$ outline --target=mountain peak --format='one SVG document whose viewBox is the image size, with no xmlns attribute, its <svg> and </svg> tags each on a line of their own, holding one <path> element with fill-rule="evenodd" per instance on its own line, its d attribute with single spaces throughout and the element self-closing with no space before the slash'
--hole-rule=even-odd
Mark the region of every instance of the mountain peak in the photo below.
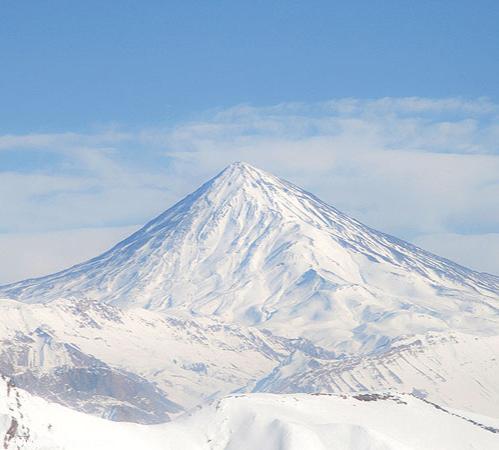
<svg viewBox="0 0 499 450">
<path fill-rule="evenodd" d="M 429 329 L 441 330 L 454 323 L 463 323 L 463 327 L 487 330 L 498 322 L 499 278 L 479 274 L 363 225 L 294 185 L 247 163 L 236 161 L 201 187 L 107 252 L 89 261 L 53 275 L 0 287 L 0 296 L 32 302 L 47 302 L 60 298 L 86 298 L 124 306 L 139 306 L 153 310 L 174 309 L 179 312 L 218 316 L 228 321 L 260 325 L 280 334 L 295 337 L 294 330 L 322 345 L 337 345 L 348 352 L 357 345 L 375 345 L 409 322 L 413 330 L 423 332 Z"/>
<path fill-rule="evenodd" d="M 247 181 L 254 182 L 263 181 L 268 183 L 279 179 L 271 174 L 246 162 L 241 161 L 237 161 L 230 164 L 211 180 L 216 180 L 219 182 L 242 182 Z"/>
<path fill-rule="evenodd" d="M 257 168 L 246 162 L 242 161 L 235 161 L 227 166 L 223 171 L 223 172 L 228 171 L 235 172 L 237 171 L 242 173 L 250 171 L 261 170 Z"/>
<path fill-rule="evenodd" d="M 193 202 L 200 203 L 206 208 L 206 201 L 213 209 L 228 204 L 234 205 L 237 203 L 242 207 L 244 203 L 254 205 L 261 210 L 269 207 L 269 204 L 278 202 L 284 198 L 291 185 L 283 180 L 272 174 L 245 162 L 237 161 L 229 165 L 195 192 L 190 199 Z"/>
</svg>

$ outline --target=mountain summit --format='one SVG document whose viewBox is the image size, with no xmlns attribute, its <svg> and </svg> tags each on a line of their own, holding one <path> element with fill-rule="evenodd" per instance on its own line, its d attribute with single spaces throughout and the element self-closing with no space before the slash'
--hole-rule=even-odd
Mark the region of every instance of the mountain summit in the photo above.
<svg viewBox="0 0 499 450">
<path fill-rule="evenodd" d="M 24 281 L 0 287 L 0 296 L 30 303 L 47 302 L 61 298 L 81 298 L 101 301 L 123 307 L 141 307 L 153 310 L 171 310 L 181 314 L 214 315 L 226 321 L 239 322 L 270 329 L 278 334 L 291 337 L 303 335 L 322 345 L 345 351 L 369 350 L 399 334 L 451 329 L 486 333 L 497 328 L 499 320 L 499 278 L 470 270 L 395 238 L 374 230 L 349 217 L 293 184 L 243 162 L 236 162 L 132 235 L 102 255 L 53 275 Z"/>
</svg>

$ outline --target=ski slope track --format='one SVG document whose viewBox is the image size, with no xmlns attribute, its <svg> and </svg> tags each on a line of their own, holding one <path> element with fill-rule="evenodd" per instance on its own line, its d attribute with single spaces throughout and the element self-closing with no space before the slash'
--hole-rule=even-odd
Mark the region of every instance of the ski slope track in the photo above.
<svg viewBox="0 0 499 450">
<path fill-rule="evenodd" d="M 130 450 L 144 449 L 153 450 L 303 450 L 307 449 L 376 450 L 495 450 L 499 441 L 498 421 L 485 417 L 470 417 L 448 411 L 443 408 L 408 395 L 373 394 L 361 396 L 344 396 L 295 394 L 289 395 L 256 394 L 226 397 L 180 417 L 176 421 L 155 426 L 113 422 L 74 411 L 31 395 L 16 387 L 3 376 L 0 380 L 0 435 L 4 450 L 107 450 L 111 449 Z"/>
<path fill-rule="evenodd" d="M 275 334 L 290 337 L 305 337 L 322 346 L 341 353 L 366 353 L 403 334 L 420 334 L 430 331 L 456 331 L 486 335 L 497 334 L 499 329 L 499 277 L 475 272 L 395 238 L 367 227 L 292 184 L 245 163 L 234 163 L 201 187 L 103 255 L 56 274 L 0 287 L 0 296 L 29 303 L 46 303 L 62 298 L 91 299 L 125 308 L 142 307 L 148 310 L 217 317 L 224 321 L 270 329 Z"/>
</svg>

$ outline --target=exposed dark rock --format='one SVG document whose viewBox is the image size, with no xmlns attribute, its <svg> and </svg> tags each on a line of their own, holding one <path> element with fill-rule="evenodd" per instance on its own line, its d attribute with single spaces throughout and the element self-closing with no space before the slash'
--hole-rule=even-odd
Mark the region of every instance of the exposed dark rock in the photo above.
<svg viewBox="0 0 499 450">
<path fill-rule="evenodd" d="M 417 397 L 421 400 L 439 410 L 443 412 L 459 418 L 464 420 L 472 424 L 492 433 L 499 434 L 499 429 L 491 426 L 485 425 L 472 419 L 450 411 L 443 407 L 426 399 Z"/>
<path fill-rule="evenodd" d="M 55 341 L 49 331 L 38 327 L 30 336 L 18 333 L 14 339 L 3 341 L 0 352 L 0 371 L 10 377 L 17 386 L 44 398 L 81 411 L 118 421 L 129 421 L 149 424 L 169 421 L 169 414 L 182 411 L 181 407 L 167 398 L 166 394 L 153 383 L 138 375 L 118 368 L 112 367 L 92 356 L 83 353 L 74 345 Z M 54 367 L 33 367 L 30 363 L 30 358 L 39 343 L 37 339 L 42 341 L 60 356 L 63 363 Z"/>
<path fill-rule="evenodd" d="M 3 445 L 4 449 L 8 449 L 10 442 L 16 437 L 18 428 L 18 422 L 16 418 L 12 417 L 11 419 L 11 423 L 5 435 Z"/>
</svg>

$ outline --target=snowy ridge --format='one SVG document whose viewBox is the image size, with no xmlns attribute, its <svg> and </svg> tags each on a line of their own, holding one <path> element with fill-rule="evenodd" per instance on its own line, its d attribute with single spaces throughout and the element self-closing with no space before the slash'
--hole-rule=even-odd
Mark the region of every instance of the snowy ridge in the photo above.
<svg viewBox="0 0 499 450">
<path fill-rule="evenodd" d="M 87 300 L 56 301 L 46 304 L 28 304 L 11 300 L 0 300 L 0 371 L 13 378 L 17 385 L 45 398 L 82 411 L 113 419 L 149 423 L 163 422 L 176 415 L 183 409 L 191 408 L 211 397 L 220 397 L 264 376 L 294 351 L 299 350 L 318 356 L 326 356 L 330 354 L 304 340 L 290 340 L 273 336 L 257 329 L 228 324 L 210 318 L 184 319 L 141 309 L 122 310 L 115 306 Z"/>
<path fill-rule="evenodd" d="M 19 386 L 45 398 L 82 411 L 113 419 L 149 423 L 163 422 L 178 415 L 181 410 L 192 408 L 212 398 L 218 398 L 231 392 L 250 389 L 256 392 L 287 393 L 350 393 L 390 390 L 413 393 L 448 407 L 499 417 L 499 336 L 476 336 L 457 333 L 433 333 L 396 339 L 368 354 L 345 357 L 318 347 L 305 340 L 290 340 L 251 328 L 221 322 L 203 317 L 184 319 L 138 308 L 123 310 L 115 306 L 92 301 L 56 301 L 45 304 L 30 304 L 4 299 L 0 304 L 0 314 L 4 319 L 0 324 L 0 370 L 12 377 Z M 137 397 L 144 400 L 133 403 Z"/>
<path fill-rule="evenodd" d="M 499 439 L 496 423 L 486 418 L 488 425 L 452 413 L 410 396 L 379 395 L 361 396 L 332 396 L 251 394 L 247 396 L 227 397 L 168 424 L 152 426 L 113 422 L 76 412 L 33 396 L 14 386 L 3 376 L 0 380 L 0 435 L 5 450 L 86 450 L 131 449 L 146 448 L 150 450 L 255 450 L 291 450 L 340 448 L 344 450 L 468 450 L 474 448 L 482 450 L 496 450 Z"/>
<path fill-rule="evenodd" d="M 103 255 L 59 273 L 38 279 L 28 280 L 1 287 L 0 296 L 32 303 L 49 302 L 59 298 L 83 298 L 105 302 L 123 307 L 141 307 L 151 310 L 170 310 L 174 314 L 215 315 L 224 321 L 268 328 L 276 334 L 289 337 L 304 336 L 321 345 L 338 352 L 367 352 L 402 334 L 455 330 L 466 333 L 499 334 L 499 277 L 478 273 L 431 254 L 412 245 L 364 226 L 294 185 L 244 163 L 234 163 L 200 188 Z"/>
<path fill-rule="evenodd" d="M 479 337 L 455 333 L 446 334 L 438 333 L 431 333 L 426 335 L 400 338 L 368 355 L 339 359 L 310 357 L 300 352 L 296 352 L 266 377 L 258 382 L 253 389 L 256 392 L 290 393 L 295 392 L 320 393 L 344 393 L 382 391 L 391 390 L 410 393 L 432 401 L 455 409 L 475 412 L 499 418 L 499 336 Z"/>
</svg>

